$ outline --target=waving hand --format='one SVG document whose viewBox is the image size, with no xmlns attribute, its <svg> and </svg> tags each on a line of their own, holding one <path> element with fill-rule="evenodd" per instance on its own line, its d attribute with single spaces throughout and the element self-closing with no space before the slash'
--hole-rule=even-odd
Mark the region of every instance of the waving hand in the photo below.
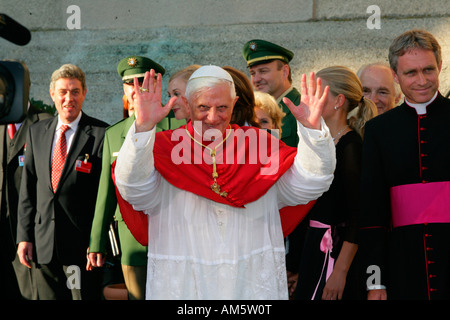
<svg viewBox="0 0 450 320">
<path fill-rule="evenodd" d="M 286 104 L 296 119 L 305 127 L 313 129 L 321 129 L 320 122 L 323 109 L 326 103 L 329 91 L 329 87 L 322 88 L 322 82 L 320 78 L 315 79 L 315 75 L 312 71 L 310 75 L 309 88 L 307 87 L 305 74 L 302 75 L 301 84 L 301 102 L 299 106 L 295 106 L 289 98 L 283 98 L 284 103 Z"/>
<path fill-rule="evenodd" d="M 161 102 L 162 80 L 162 75 L 158 73 L 155 81 L 155 72 L 152 68 L 151 72 L 146 72 L 142 86 L 143 87 L 139 87 L 139 83 L 137 78 L 134 79 L 134 83 L 136 95 L 135 109 L 136 121 L 136 132 L 149 131 L 168 114 L 176 100 L 176 97 L 172 97 L 166 105 L 162 106 Z"/>
</svg>

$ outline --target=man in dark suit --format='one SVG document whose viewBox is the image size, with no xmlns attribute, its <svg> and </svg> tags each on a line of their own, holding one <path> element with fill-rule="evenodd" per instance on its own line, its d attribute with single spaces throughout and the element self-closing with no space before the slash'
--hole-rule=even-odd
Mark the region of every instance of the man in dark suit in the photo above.
<svg viewBox="0 0 450 320">
<path fill-rule="evenodd" d="M 44 276 L 36 279 L 37 283 L 39 299 L 99 299 L 101 295 L 101 270 L 85 271 L 86 255 L 94 211 L 101 166 L 102 149 L 105 129 L 108 125 L 104 122 L 88 116 L 81 109 L 87 92 L 84 73 L 79 67 L 72 65 L 64 65 L 53 73 L 50 86 L 50 93 L 58 112 L 58 117 L 42 121 L 30 127 L 27 138 L 27 147 L 19 199 L 19 219 L 17 232 L 18 254 L 21 263 L 30 267 L 30 260 L 36 261 Z"/>
<path fill-rule="evenodd" d="M 27 268 L 21 264 L 16 253 L 17 211 L 19 192 L 22 174 L 27 131 L 31 125 L 41 120 L 51 118 L 51 114 L 42 111 L 30 103 L 27 112 L 23 120 L 19 123 L 15 123 L 0 125 L 0 157 L 3 170 L 0 171 L 0 180 L 2 184 L 0 203 L 1 210 L 0 223 L 1 227 L 0 238 L 2 245 L 1 253 L 2 267 L 0 286 L 2 288 L 0 297 L 8 299 L 25 299 L 30 300 L 36 298 L 36 289 L 32 278 L 37 268 Z M 30 82 L 29 73 L 26 65 L 22 63 L 25 71 L 25 85 L 30 86 Z"/>
</svg>

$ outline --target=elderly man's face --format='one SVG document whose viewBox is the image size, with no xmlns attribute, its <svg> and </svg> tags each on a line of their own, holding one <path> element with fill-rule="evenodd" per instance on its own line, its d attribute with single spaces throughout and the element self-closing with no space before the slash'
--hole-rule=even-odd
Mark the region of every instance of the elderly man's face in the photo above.
<svg viewBox="0 0 450 320">
<path fill-rule="evenodd" d="M 219 130 L 222 134 L 227 129 L 231 120 L 234 105 L 238 98 L 232 99 L 230 88 L 227 84 L 220 84 L 214 87 L 204 90 L 190 99 L 189 103 L 190 107 L 191 120 L 195 126 L 195 121 L 202 121 L 202 135 L 206 138 L 205 132 L 210 129 L 214 129 Z"/>
<path fill-rule="evenodd" d="M 80 80 L 73 78 L 59 78 L 55 83 L 53 90 L 50 90 L 50 94 L 60 117 L 63 122 L 67 124 L 75 120 L 81 111 L 82 105 L 84 101 L 86 95 L 86 91 L 82 89 L 82 84 Z"/>
<path fill-rule="evenodd" d="M 378 114 L 382 114 L 390 109 L 394 108 L 399 101 L 399 98 L 397 97 L 393 77 L 390 68 L 382 66 L 369 66 L 361 74 L 360 78 L 363 88 L 363 95 L 367 98 L 373 101 L 376 105 L 378 110 Z"/>
</svg>

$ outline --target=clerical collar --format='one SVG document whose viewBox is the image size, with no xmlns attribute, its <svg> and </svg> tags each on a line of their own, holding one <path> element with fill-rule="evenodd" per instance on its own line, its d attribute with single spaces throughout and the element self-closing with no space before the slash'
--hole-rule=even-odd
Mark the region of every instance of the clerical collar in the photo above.
<svg viewBox="0 0 450 320">
<path fill-rule="evenodd" d="M 282 100 L 293 88 L 293 86 L 290 86 L 287 90 L 280 95 L 281 96 L 277 98 L 276 101 L 279 104 Z"/>
<path fill-rule="evenodd" d="M 415 104 L 408 102 L 405 96 L 405 102 L 408 106 L 413 107 L 416 111 L 418 115 L 422 115 L 427 113 L 427 106 L 433 102 L 436 98 L 438 94 L 438 91 L 436 91 L 436 92 L 432 99 L 427 102 L 419 104 Z"/>
</svg>

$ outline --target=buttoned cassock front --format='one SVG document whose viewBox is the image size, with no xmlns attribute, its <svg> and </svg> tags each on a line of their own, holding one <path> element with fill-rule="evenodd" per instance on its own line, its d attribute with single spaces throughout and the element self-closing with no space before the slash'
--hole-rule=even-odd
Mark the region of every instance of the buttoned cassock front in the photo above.
<svg viewBox="0 0 450 320">
<path fill-rule="evenodd" d="M 426 109 L 426 114 L 418 115 L 414 108 L 405 103 L 369 121 L 366 126 L 363 151 L 362 192 L 362 214 L 360 218 L 361 233 L 359 251 L 364 262 L 362 273 L 371 265 L 379 266 L 381 270 L 381 283 L 387 287 L 388 299 L 450 299 L 450 243 L 447 238 L 450 233 L 450 223 L 438 223 L 424 220 L 420 223 L 412 222 L 407 225 L 397 225 L 398 218 L 392 216 L 391 205 L 396 208 L 390 193 L 403 186 L 427 188 L 429 183 L 448 183 L 450 179 L 450 101 L 438 94 L 436 98 Z M 440 208 L 441 216 L 450 222 L 450 202 Z M 401 219 L 412 220 L 409 216 Z"/>
</svg>

